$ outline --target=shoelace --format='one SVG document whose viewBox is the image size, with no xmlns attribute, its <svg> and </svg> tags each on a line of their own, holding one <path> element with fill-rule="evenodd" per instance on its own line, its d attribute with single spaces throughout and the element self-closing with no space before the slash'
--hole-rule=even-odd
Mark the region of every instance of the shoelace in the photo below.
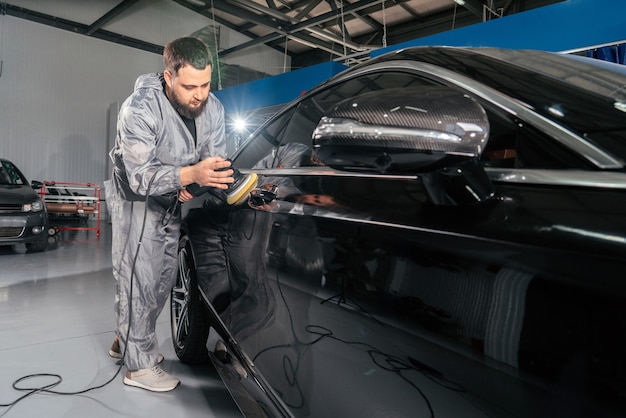
<svg viewBox="0 0 626 418">
<path fill-rule="evenodd" d="M 160 378 L 165 376 L 165 372 L 158 366 L 155 366 L 151 368 L 152 372 L 156 377 Z"/>
</svg>

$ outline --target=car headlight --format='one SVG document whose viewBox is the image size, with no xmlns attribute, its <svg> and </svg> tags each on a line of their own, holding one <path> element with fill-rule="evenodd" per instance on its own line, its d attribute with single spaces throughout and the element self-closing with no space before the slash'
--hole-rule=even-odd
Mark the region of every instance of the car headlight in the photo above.
<svg viewBox="0 0 626 418">
<path fill-rule="evenodd" d="M 38 212 L 43 210 L 43 203 L 42 201 L 38 199 L 39 200 L 34 201 L 29 204 L 24 204 L 23 207 L 23 211 L 26 212 Z"/>
</svg>

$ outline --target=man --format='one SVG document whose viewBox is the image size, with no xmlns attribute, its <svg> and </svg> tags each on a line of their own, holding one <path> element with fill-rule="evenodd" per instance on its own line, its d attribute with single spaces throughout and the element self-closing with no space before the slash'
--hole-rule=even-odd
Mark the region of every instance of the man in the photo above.
<svg viewBox="0 0 626 418">
<path fill-rule="evenodd" d="M 158 392 L 173 390 L 181 381 L 161 370 L 159 365 L 163 358 L 159 353 L 155 330 L 157 319 L 165 304 L 177 274 L 177 252 L 180 227 L 180 202 L 188 201 L 193 197 L 185 187 L 193 183 L 225 190 L 234 181 L 229 161 L 224 160 L 226 151 L 223 107 L 210 91 L 212 60 L 206 45 L 196 38 L 184 37 L 172 41 L 165 46 L 163 57 L 165 69 L 162 74 L 144 74 L 137 79 L 134 91 L 122 105 L 118 117 L 116 142 L 110 153 L 114 168 L 112 179 L 105 184 L 112 225 L 112 250 L 113 274 L 116 281 L 116 294 L 114 308 L 117 318 L 116 337 L 109 353 L 112 357 L 122 358 L 127 369 L 123 380 L 124 384 Z"/>
</svg>

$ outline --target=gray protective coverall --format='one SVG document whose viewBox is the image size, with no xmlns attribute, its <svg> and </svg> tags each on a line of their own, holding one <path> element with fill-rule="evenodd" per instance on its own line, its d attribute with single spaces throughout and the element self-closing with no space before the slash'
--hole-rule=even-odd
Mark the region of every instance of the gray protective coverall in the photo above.
<svg viewBox="0 0 626 418">
<path fill-rule="evenodd" d="M 180 229 L 180 211 L 170 214 L 157 196 L 169 196 L 174 203 L 177 191 L 184 188 L 180 182 L 180 168 L 194 164 L 210 156 L 225 157 L 224 110 L 217 98 L 210 93 L 205 110 L 196 120 L 197 145 L 184 123 L 165 95 L 162 74 L 153 73 L 140 76 L 136 81 L 134 92 L 122 105 L 118 116 L 116 143 L 110 153 L 114 174 L 110 181 L 105 182 L 106 198 L 112 221 L 112 259 L 116 290 L 114 308 L 117 318 L 117 331 L 126 367 L 132 371 L 157 365 L 158 345 L 155 331 L 156 321 L 166 302 L 177 273 L 177 252 Z M 128 299 L 132 293 L 132 307 Z M 146 195 L 155 196 L 146 201 Z"/>
</svg>

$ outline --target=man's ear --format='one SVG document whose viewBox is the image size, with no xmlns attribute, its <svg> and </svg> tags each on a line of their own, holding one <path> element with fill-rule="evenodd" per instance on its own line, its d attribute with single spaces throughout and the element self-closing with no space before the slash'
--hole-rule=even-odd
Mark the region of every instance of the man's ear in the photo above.
<svg viewBox="0 0 626 418">
<path fill-rule="evenodd" d="M 170 71 L 166 69 L 163 74 L 166 83 L 171 89 L 172 87 L 173 79 L 172 75 Z"/>
</svg>

